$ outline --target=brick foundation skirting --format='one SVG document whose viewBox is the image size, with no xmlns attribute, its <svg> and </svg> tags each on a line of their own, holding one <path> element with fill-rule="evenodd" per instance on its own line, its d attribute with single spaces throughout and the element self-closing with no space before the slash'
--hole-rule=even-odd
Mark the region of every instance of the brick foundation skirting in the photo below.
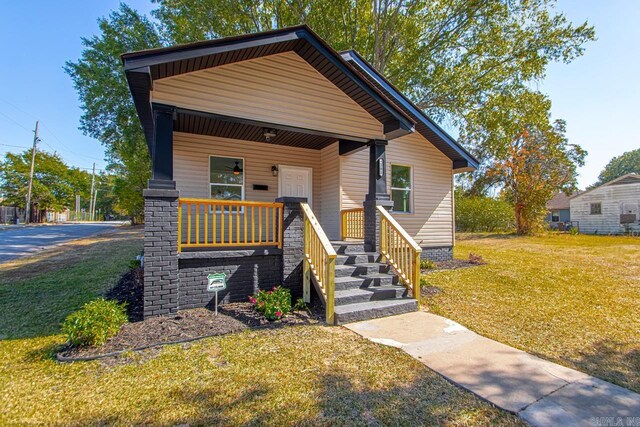
<svg viewBox="0 0 640 427">
<path fill-rule="evenodd" d="M 178 293 L 178 305 L 180 310 L 202 307 L 213 307 L 215 294 L 207 291 L 207 275 L 214 273 L 226 273 L 227 289 L 219 292 L 219 303 L 240 302 L 246 302 L 249 296 L 261 289 L 270 289 L 274 286 L 282 284 L 282 254 L 265 251 L 261 254 L 255 253 L 243 254 L 239 252 L 211 252 L 208 258 L 206 252 L 198 253 L 196 258 L 179 258 L 178 269 L 179 284 Z"/>
<path fill-rule="evenodd" d="M 428 259 L 432 261 L 450 261 L 453 257 L 453 246 L 446 246 L 442 247 L 422 247 L 422 251 L 421 256 L 422 259 Z"/>
</svg>

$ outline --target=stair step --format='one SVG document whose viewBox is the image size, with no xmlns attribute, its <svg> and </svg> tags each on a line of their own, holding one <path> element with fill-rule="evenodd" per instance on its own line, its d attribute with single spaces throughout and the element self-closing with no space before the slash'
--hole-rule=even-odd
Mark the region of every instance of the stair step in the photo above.
<svg viewBox="0 0 640 427">
<path fill-rule="evenodd" d="M 366 288 L 372 286 L 382 286 L 395 284 L 399 281 L 397 276 L 392 273 L 376 273 L 357 276 L 351 276 L 335 277 L 335 290 L 340 290 L 358 288 Z"/>
<path fill-rule="evenodd" d="M 338 277 L 356 276 L 372 274 L 379 273 L 388 273 L 391 268 L 387 265 L 382 263 L 372 262 L 368 263 L 347 264 L 337 265 L 335 267 L 335 276 Z"/>
<path fill-rule="evenodd" d="M 365 252 L 364 245 L 363 241 L 332 241 L 332 245 L 338 254 L 347 254 L 360 253 Z"/>
<path fill-rule="evenodd" d="M 336 258 L 336 265 L 347 265 L 378 262 L 380 259 L 380 255 L 375 252 L 358 252 L 360 253 L 342 254 L 338 254 Z"/>
<path fill-rule="evenodd" d="M 408 289 L 404 286 L 398 285 L 385 285 L 383 286 L 374 286 L 366 288 L 354 288 L 335 291 L 334 298 L 335 306 L 359 303 L 370 301 L 392 300 L 405 297 L 409 295 Z"/>
<path fill-rule="evenodd" d="M 401 298 L 399 299 L 372 301 L 343 305 L 335 307 L 335 323 L 340 325 L 347 323 L 394 315 L 401 314 L 417 310 L 418 306 L 417 301 L 412 298 Z"/>
</svg>

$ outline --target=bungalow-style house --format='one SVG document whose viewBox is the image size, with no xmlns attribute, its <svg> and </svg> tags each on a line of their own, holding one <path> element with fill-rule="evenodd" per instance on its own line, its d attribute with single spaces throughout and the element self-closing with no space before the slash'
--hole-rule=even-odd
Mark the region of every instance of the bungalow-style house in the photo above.
<svg viewBox="0 0 640 427">
<path fill-rule="evenodd" d="M 454 238 L 453 175 L 476 169 L 478 162 L 354 51 L 337 53 L 305 25 L 272 31 L 123 54 L 121 59 L 152 158 L 152 177 L 145 192 L 145 244 L 144 315 L 153 316 L 211 304 L 214 294 L 209 289 L 209 274 L 226 273 L 226 288 L 220 291 L 221 302 L 244 301 L 255 291 L 281 284 L 308 302 L 314 293 L 326 307 L 327 323 L 340 323 L 416 309 L 419 292 L 419 258 L 451 259 Z"/>
<path fill-rule="evenodd" d="M 581 233 L 592 234 L 609 234 L 640 233 L 640 175 L 630 173 L 570 198 L 570 205 L 572 220 L 576 222 Z"/>
</svg>

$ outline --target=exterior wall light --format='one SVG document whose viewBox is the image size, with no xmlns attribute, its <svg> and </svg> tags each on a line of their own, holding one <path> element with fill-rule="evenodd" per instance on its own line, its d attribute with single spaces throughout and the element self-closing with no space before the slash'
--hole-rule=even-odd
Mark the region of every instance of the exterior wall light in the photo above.
<svg viewBox="0 0 640 427">
<path fill-rule="evenodd" d="M 272 173 L 272 174 L 274 177 L 278 176 L 278 172 L 279 172 L 277 165 L 272 165 L 271 169 Z"/>
</svg>

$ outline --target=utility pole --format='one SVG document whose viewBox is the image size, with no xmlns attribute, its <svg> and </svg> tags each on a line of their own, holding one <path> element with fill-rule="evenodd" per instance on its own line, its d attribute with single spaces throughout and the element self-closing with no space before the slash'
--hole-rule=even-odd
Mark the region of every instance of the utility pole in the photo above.
<svg viewBox="0 0 640 427">
<path fill-rule="evenodd" d="M 90 201 L 90 205 L 89 210 L 90 220 L 92 220 L 92 216 L 94 200 L 94 192 L 95 172 L 95 163 L 93 163 L 92 179 L 91 186 Z"/>
<path fill-rule="evenodd" d="M 95 219 L 95 214 L 97 198 L 98 189 L 96 187 L 93 200 L 93 209 L 91 213 L 91 220 L 94 221 Z"/>
<path fill-rule="evenodd" d="M 35 159 L 37 147 L 37 143 L 39 140 L 38 135 L 39 121 L 36 121 L 33 143 L 32 156 L 31 164 L 30 169 L 30 175 L 29 179 L 28 190 L 26 198 L 25 219 L 25 224 L 28 224 L 30 221 L 30 209 L 32 188 L 33 180 Z"/>
</svg>

